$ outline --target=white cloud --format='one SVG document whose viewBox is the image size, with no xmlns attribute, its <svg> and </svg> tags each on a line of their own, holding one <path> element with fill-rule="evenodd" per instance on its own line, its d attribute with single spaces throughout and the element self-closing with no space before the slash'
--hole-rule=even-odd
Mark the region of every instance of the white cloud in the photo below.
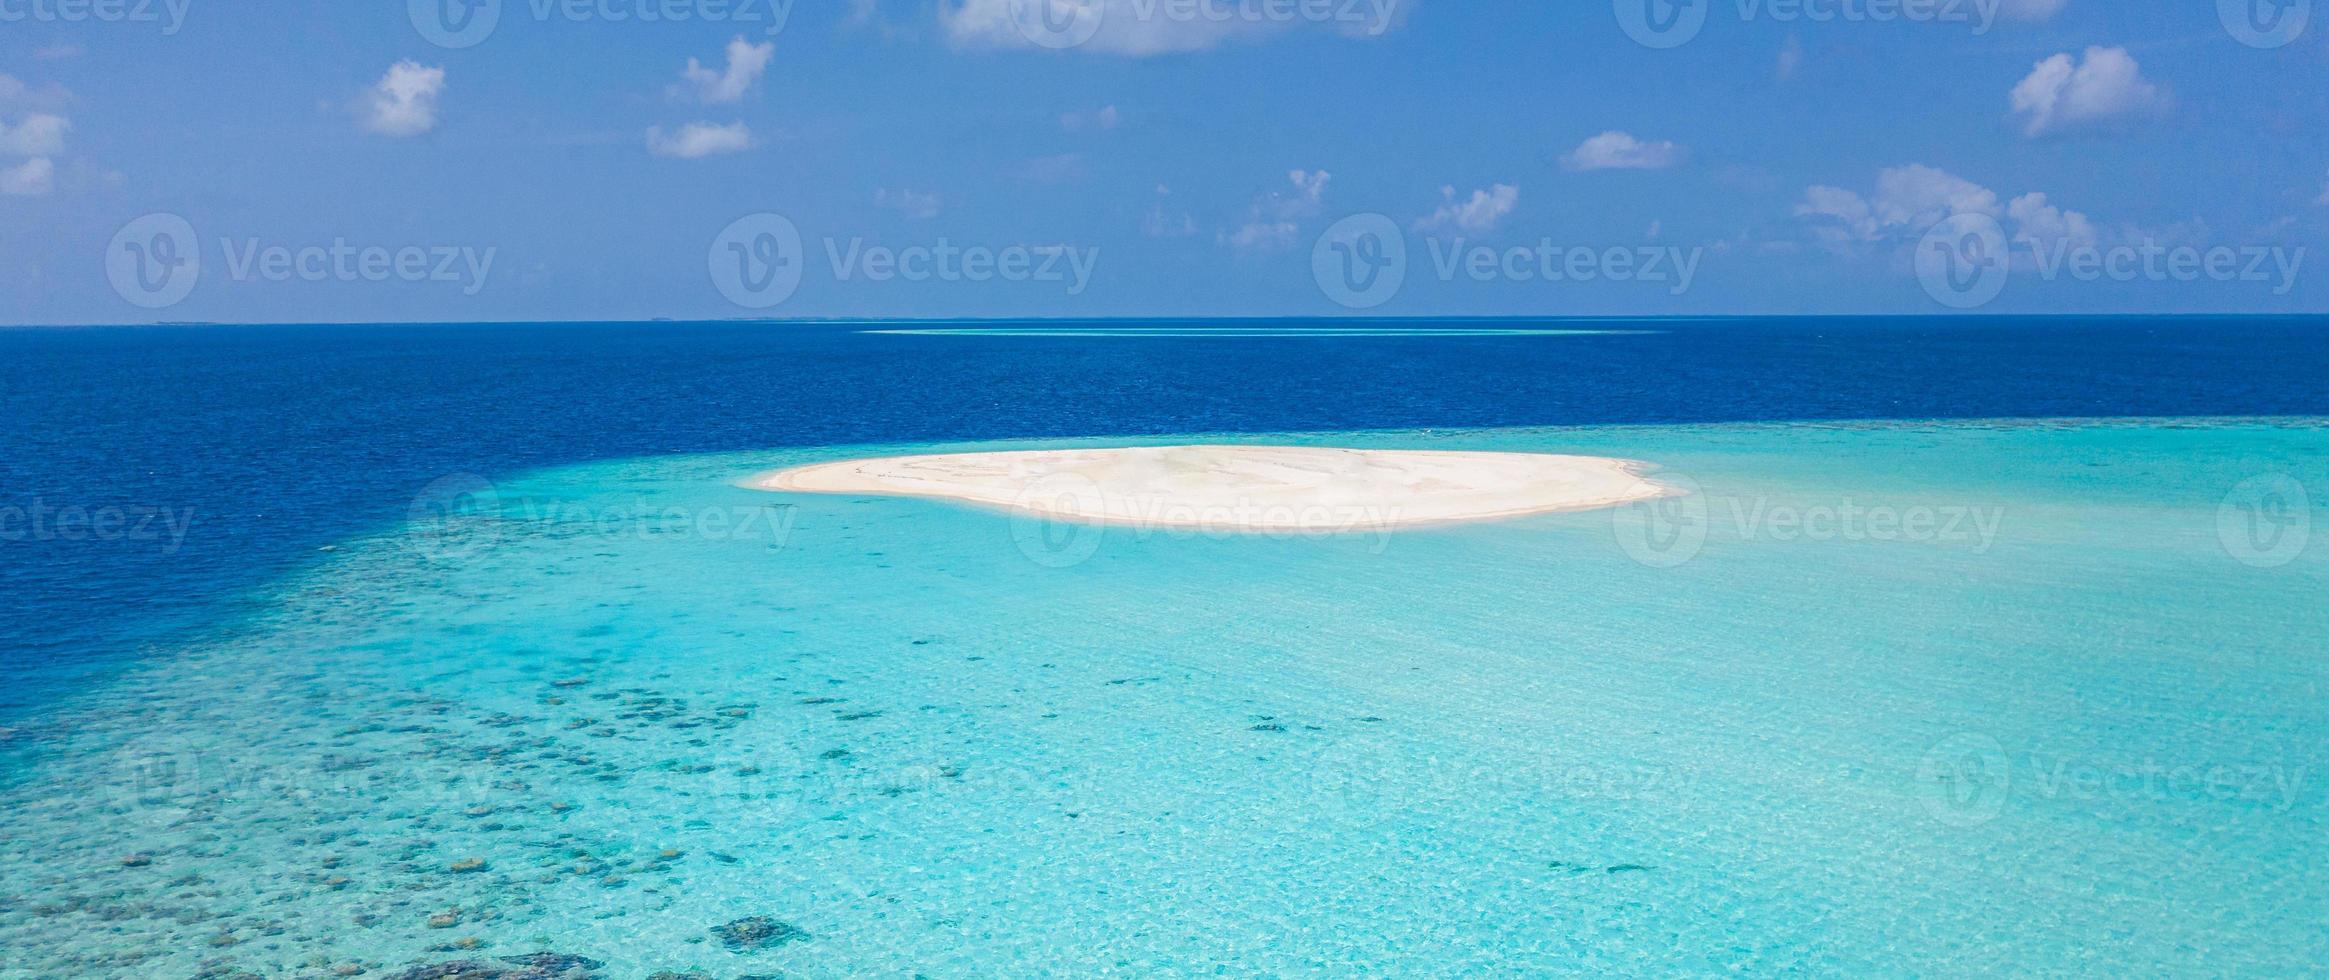
<svg viewBox="0 0 2329 980">
<path fill-rule="evenodd" d="M 1574 151 L 1562 159 L 1563 165 L 1572 170 L 1587 171 L 1610 169 L 1663 169 L 1673 166 L 1681 160 L 1683 149 L 1671 141 L 1645 142 L 1626 132 L 1609 131 L 1588 139 Z"/>
<path fill-rule="evenodd" d="M 64 150 L 66 133 L 70 127 L 69 121 L 62 117 L 44 113 L 35 113 L 27 116 L 13 127 L 0 119 L 0 156 L 31 157 L 44 157 L 60 155 Z"/>
<path fill-rule="evenodd" d="M 1520 195 L 1516 186 L 1497 184 L 1486 190 L 1475 190 L 1468 199 L 1458 199 L 1453 186 L 1443 188 L 1444 204 L 1434 213 L 1416 222 L 1415 229 L 1428 233 L 1447 233 L 1484 234 L 1494 230 L 1498 224 L 1516 208 Z"/>
<path fill-rule="evenodd" d="M 1089 128 L 1104 130 L 1113 130 L 1121 124 L 1121 114 L 1116 106 L 1110 105 L 1089 112 L 1071 112 L 1062 115 L 1060 121 L 1063 129 L 1071 132 Z"/>
<path fill-rule="evenodd" d="M 54 167 L 52 161 L 45 157 L 36 157 L 12 168 L 0 169 L 0 195 L 19 196 L 36 196 L 48 194 L 54 188 Z"/>
<path fill-rule="evenodd" d="M 1368 0 L 1354 3 L 1308 4 L 1182 4 L 1143 0 L 1048 0 L 1049 6 L 1017 0 L 939 0 L 938 15 L 942 30 L 953 45 L 969 48 L 1042 49 L 1031 37 L 1049 37 L 1054 33 L 1037 18 L 1066 16 L 1073 25 L 1058 35 L 1086 38 L 1076 50 L 1127 57 L 1146 57 L 1206 50 L 1231 41 L 1259 40 L 1303 25 L 1326 27 L 1346 37 L 1377 37 L 1401 25 L 1412 0 Z M 1272 16 L 1215 16 L 1204 12 L 1223 10 L 1257 10 Z"/>
<path fill-rule="evenodd" d="M 410 60 L 395 64 L 371 91 L 364 125 L 374 133 L 397 138 L 416 136 L 430 131 L 436 126 L 438 101 L 445 84 L 445 69 L 425 67 Z"/>
<path fill-rule="evenodd" d="M 690 58 L 683 74 L 694 98 L 708 104 L 732 103 L 740 101 L 763 76 L 773 59 L 775 44 L 769 41 L 755 46 L 739 35 L 730 41 L 726 49 L 727 62 L 724 70 L 716 71 L 703 65 L 696 58 Z"/>
<path fill-rule="evenodd" d="M 1142 234 L 1152 238 L 1184 238 L 1198 234 L 1197 222 L 1187 210 L 1167 209 L 1166 200 L 1173 194 L 1168 186 L 1160 185 L 1156 188 L 1157 201 L 1142 219 Z"/>
<path fill-rule="evenodd" d="M 2075 245 L 2092 245 L 2100 242 L 2100 236 L 2088 216 L 2077 211 L 2066 211 L 2050 205 L 2046 194 L 2033 192 L 2016 198 L 2008 205 L 2008 215 L 2017 225 L 2016 238 L 2033 237 L 2052 243 L 2069 243 Z"/>
<path fill-rule="evenodd" d="M 1221 236 L 1222 240 L 1240 250 L 1272 250 L 1290 246 L 1299 235 L 1301 220 L 1317 215 L 1322 206 L 1323 198 L 1332 178 L 1327 171 L 1307 171 L 1296 169 L 1287 173 L 1294 192 L 1274 191 L 1256 200 L 1250 209 L 1245 223 L 1238 228 Z"/>
<path fill-rule="evenodd" d="M 704 122 L 686 124 L 674 135 L 667 135 L 660 126 L 650 128 L 647 133 L 647 144 L 651 153 L 658 156 L 681 159 L 696 159 L 719 154 L 739 152 L 750 148 L 753 139 L 745 122 L 738 121 L 725 126 Z"/>
<path fill-rule="evenodd" d="M 1980 214 L 1996 219 L 2011 241 L 2019 244 L 2035 238 L 2051 253 L 2062 248 L 2178 238 L 2204 237 L 2204 230 L 2177 228 L 2157 233 L 2129 224 L 2106 228 L 2086 214 L 2054 205 L 2046 193 L 2026 192 L 2001 205 L 1999 195 L 1987 188 L 1930 166 L 1911 165 L 1882 171 L 1871 197 L 1837 187 L 1810 187 L 1794 214 L 1812 222 L 1812 233 L 1819 241 L 1838 252 L 1853 252 L 1874 244 L 1879 247 L 1906 245 L 1946 219 L 1961 214 Z"/>
<path fill-rule="evenodd" d="M 2080 61 L 2067 54 L 2058 54 L 2036 64 L 2032 72 L 2008 94 L 2013 113 L 2023 118 L 2024 135 L 2035 138 L 2073 126 L 2128 116 L 2165 107 L 2166 97 L 2157 86 L 2141 77 L 2140 64 L 2123 48 L 2089 47 Z"/>
<path fill-rule="evenodd" d="M 2068 0 L 2001 0 L 1999 10 L 2006 17 L 2013 19 L 2032 22 L 2041 22 L 2049 20 L 2067 5 Z"/>
<path fill-rule="evenodd" d="M 70 92 L 53 83 L 36 89 L 7 74 L 0 74 L 0 109 L 53 110 L 60 108 L 71 99 Z"/>
<path fill-rule="evenodd" d="M 902 189 L 898 190 L 877 190 L 875 197 L 875 206 L 898 211 L 906 216 L 918 219 L 929 219 L 937 216 L 941 209 L 941 200 L 936 193 L 922 193 Z"/>
</svg>

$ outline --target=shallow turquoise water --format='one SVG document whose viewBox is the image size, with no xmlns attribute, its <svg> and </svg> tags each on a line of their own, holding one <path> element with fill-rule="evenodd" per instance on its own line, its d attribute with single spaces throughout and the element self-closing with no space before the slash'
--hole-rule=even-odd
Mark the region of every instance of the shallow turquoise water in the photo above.
<svg viewBox="0 0 2329 980">
<path fill-rule="evenodd" d="M 339 546 L 272 590 L 266 613 L 14 730 L 0 873 L 0 976 L 328 975 L 342 963 L 390 977 L 422 965 L 551 951 L 600 961 L 607 977 L 700 969 L 710 976 L 1665 972 L 2289 974 L 2329 962 L 2329 774 L 2315 771 L 2328 741 L 2329 427 L 2297 423 L 1770 426 L 1303 435 L 1231 441 L 1594 453 L 1648 460 L 1695 495 L 1655 506 L 1381 535 L 1261 538 L 1061 528 L 934 501 L 762 495 L 734 483 L 782 465 L 875 452 L 1010 446 L 878 447 L 633 460 L 439 486 L 405 527 Z M 756 915 L 806 934 L 734 952 L 711 930 Z"/>
</svg>

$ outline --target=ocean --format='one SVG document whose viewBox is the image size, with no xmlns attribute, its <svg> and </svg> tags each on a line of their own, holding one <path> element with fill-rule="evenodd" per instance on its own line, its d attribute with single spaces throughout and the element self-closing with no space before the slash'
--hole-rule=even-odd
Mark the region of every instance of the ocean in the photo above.
<svg viewBox="0 0 2329 980">
<path fill-rule="evenodd" d="M 2329 812 L 2329 654 L 2329 318 L 1846 319 L 188 327 L 0 330 L 0 664 L 16 681 L 0 689 L 0 976 L 745 976 L 1655 972 L 2292 974 L 2329 961 L 2329 882 L 2318 855 Z M 1251 535 L 1063 526 L 933 500 L 775 495 L 738 485 L 773 468 L 873 454 L 1195 442 L 1582 453 L 1642 460 L 1689 496 L 1618 509 L 1376 533 Z"/>
</svg>

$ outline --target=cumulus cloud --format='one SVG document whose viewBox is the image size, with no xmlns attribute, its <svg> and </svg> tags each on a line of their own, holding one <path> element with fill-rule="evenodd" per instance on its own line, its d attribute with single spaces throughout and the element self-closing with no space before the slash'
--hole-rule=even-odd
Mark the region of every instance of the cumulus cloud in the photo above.
<svg viewBox="0 0 2329 980">
<path fill-rule="evenodd" d="M 1996 192 L 1929 165 L 1913 164 L 1880 171 L 1874 192 L 1865 196 L 1853 190 L 1829 186 L 1811 186 L 1795 210 L 1796 216 L 1814 220 L 1815 233 L 1830 245 L 1839 247 L 1858 242 L 1871 242 L 1901 234 L 1920 235 L 1933 225 L 1959 214 L 1970 213 L 1998 217 L 2004 213 Z"/>
<path fill-rule="evenodd" d="M 1443 188 L 1444 204 L 1432 214 L 1416 222 L 1415 229 L 1427 233 L 1446 234 L 1453 233 L 1484 234 L 1494 230 L 1516 207 L 1520 196 L 1518 188 L 1510 185 L 1497 184 L 1486 190 L 1475 190 L 1467 199 L 1459 199 L 1453 186 Z"/>
<path fill-rule="evenodd" d="M 937 216 L 941 209 L 941 200 L 936 193 L 922 193 L 909 190 L 887 190 L 876 190 L 875 203 L 877 207 L 894 210 L 915 219 L 929 219 Z"/>
<path fill-rule="evenodd" d="M 445 86 L 445 69 L 426 67 L 408 60 L 395 64 L 370 92 L 364 122 L 367 129 L 381 135 L 399 138 L 416 136 L 432 130 L 437 122 L 438 100 Z"/>
<path fill-rule="evenodd" d="M 2035 138 L 2070 127 L 2131 116 L 2165 107 L 2167 97 L 2160 88 L 2141 76 L 2140 66 L 2125 48 L 2090 47 L 2079 60 L 2064 52 L 2037 63 L 2032 72 L 2008 94 L 2013 113 L 2021 118 L 2024 135 Z"/>
<path fill-rule="evenodd" d="M 1623 131 L 1610 131 L 1590 138 L 1561 161 L 1570 170 L 1585 171 L 1612 169 L 1663 169 L 1677 165 L 1683 154 L 1682 147 L 1670 141 L 1645 142 Z"/>
<path fill-rule="evenodd" d="M 1332 178 L 1327 171 L 1307 171 L 1296 169 L 1287 173 L 1292 191 L 1273 191 L 1256 200 L 1249 210 L 1246 221 L 1236 229 L 1221 235 L 1222 241 L 1242 251 L 1265 251 L 1291 246 L 1300 235 L 1300 222 L 1317 214 L 1322 207 L 1324 195 Z"/>
<path fill-rule="evenodd" d="M 0 73 L 0 110 L 18 109 L 27 110 L 57 110 L 71 99 L 70 92 L 53 83 L 37 88 L 33 87 L 10 75 Z"/>
<path fill-rule="evenodd" d="M 1400 26 L 1412 0 L 1369 0 L 1325 5 L 1263 4 L 1249 8 L 1274 16 L 1236 17 L 1207 16 L 1201 12 L 1224 9 L 1228 4 L 1181 5 L 1147 0 L 1047 0 L 1048 4 L 1011 0 L 939 0 L 939 25 L 951 44 L 964 48 L 1041 49 L 1038 37 L 1081 41 L 1071 46 L 1078 50 L 1124 57 L 1147 57 L 1207 50 L 1228 42 L 1265 39 L 1302 26 L 1320 27 L 1348 37 L 1377 37 Z"/>
<path fill-rule="evenodd" d="M 41 157 L 28 160 L 17 166 L 0 170 L 0 195 L 17 196 L 35 196 L 48 194 L 54 188 L 54 164 L 49 158 Z"/>
<path fill-rule="evenodd" d="M 647 144 L 651 153 L 658 156 L 680 159 L 697 159 L 714 155 L 738 152 L 748 149 L 752 144 L 751 132 L 744 122 L 738 121 L 724 126 L 705 122 L 686 124 L 675 134 L 668 134 L 659 126 L 650 128 L 647 133 Z"/>
<path fill-rule="evenodd" d="M 0 73 L 0 159 L 17 158 L 15 163 L 0 163 L 0 196 L 39 196 L 54 190 L 56 169 L 53 157 L 63 155 L 71 123 L 63 116 L 47 110 L 60 107 L 71 98 L 65 90 L 54 85 L 35 90 L 14 77 Z M 9 114 L 16 116 L 12 123 Z"/>
<path fill-rule="evenodd" d="M 0 118 L 0 156 L 37 157 L 55 156 L 63 153 L 66 133 L 70 127 L 69 121 L 61 116 L 44 113 L 32 113 L 13 126 Z"/>
<path fill-rule="evenodd" d="M 686 84 L 683 93 L 706 104 L 739 102 L 763 76 L 773 59 L 775 44 L 769 41 L 755 46 L 739 34 L 729 42 L 725 52 L 727 61 L 724 70 L 713 70 L 691 57 L 682 74 Z"/>
<path fill-rule="evenodd" d="M 1911 165 L 1883 170 L 1873 193 L 1866 195 L 1843 188 L 1820 186 L 1809 188 L 1794 214 L 1810 223 L 1814 237 L 1839 253 L 1906 245 L 1943 221 L 1960 214 L 1979 214 L 1996 220 L 2012 242 L 2051 254 L 2067 247 L 2104 246 L 2133 242 L 2204 237 L 2204 230 L 2178 227 L 2155 233 L 2131 224 L 2106 226 L 2086 214 L 2055 205 L 2044 192 L 2027 192 L 2002 203 L 1998 194 L 1978 184 L 1929 166 Z"/>
</svg>

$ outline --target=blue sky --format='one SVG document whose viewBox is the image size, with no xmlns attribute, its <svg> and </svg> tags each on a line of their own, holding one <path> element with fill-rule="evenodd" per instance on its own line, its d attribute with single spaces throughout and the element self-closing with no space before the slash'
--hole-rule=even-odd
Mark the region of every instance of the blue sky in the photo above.
<svg viewBox="0 0 2329 980">
<path fill-rule="evenodd" d="M 1696 0 L 1702 25 L 1639 43 L 1624 27 L 1627 0 L 1534 4 L 1447 1 L 1051 0 L 1069 36 L 1045 35 L 1018 0 L 802 0 L 776 19 L 781 0 L 503 0 L 491 33 L 466 48 L 431 41 L 437 2 L 122 0 L 109 12 L 58 0 L 0 0 L 0 322 L 449 321 L 835 316 L 1445 315 L 2018 312 L 2308 312 L 2328 310 L 2329 14 L 2299 0 L 2259 0 L 2258 20 L 2295 36 L 2239 36 L 2241 0 L 1935 0 L 1925 19 L 1868 20 L 1873 4 L 1758 0 Z M 711 273 L 740 218 L 780 214 L 799 234 L 798 285 L 766 305 L 738 305 Z M 1356 304 L 1324 285 L 1338 221 L 1374 215 L 1405 253 L 1403 281 Z M 115 280 L 155 236 L 149 214 L 182 218 L 200 261 L 181 299 L 152 307 L 131 303 Z M 1917 264 L 1942 225 L 1950 241 L 1993 227 L 2010 243 L 1996 295 L 1936 290 Z M 986 255 L 989 275 L 944 271 L 942 247 Z M 912 272 L 876 277 L 867 256 L 896 255 Z M 684 23 L 608 17 L 684 10 Z M 1596 274 L 1546 282 L 1547 267 Z"/>
</svg>

